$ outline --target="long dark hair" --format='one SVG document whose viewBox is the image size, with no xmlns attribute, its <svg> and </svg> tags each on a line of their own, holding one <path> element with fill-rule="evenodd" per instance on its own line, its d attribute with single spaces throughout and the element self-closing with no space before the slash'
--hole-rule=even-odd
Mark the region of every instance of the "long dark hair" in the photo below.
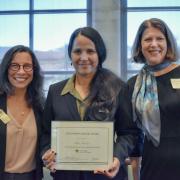
<svg viewBox="0 0 180 180">
<path fill-rule="evenodd" d="M 114 116 L 118 103 L 118 96 L 120 91 L 123 84 L 123 81 L 112 72 L 109 70 L 104 68 L 100 68 L 97 72 L 91 83 L 90 92 L 88 99 L 89 99 L 89 105 L 87 108 L 86 113 L 86 117 L 84 117 L 88 120 L 93 120 L 93 119 L 106 121 L 113 120 Z"/>
<path fill-rule="evenodd" d="M 33 51 L 28 47 L 21 45 L 16 45 L 8 50 L 5 54 L 2 60 L 0 67 L 0 94 L 13 95 L 14 91 L 14 87 L 12 85 L 9 81 L 8 76 L 8 69 L 10 64 L 13 59 L 13 58 L 16 53 L 25 52 L 29 53 L 32 59 L 33 67 L 33 79 L 29 85 L 28 86 L 26 95 L 26 99 L 28 103 L 29 106 L 35 106 L 38 108 L 42 108 L 44 103 L 44 95 L 42 86 L 43 84 L 43 75 L 42 77 L 40 66 L 36 57 Z"/>
</svg>

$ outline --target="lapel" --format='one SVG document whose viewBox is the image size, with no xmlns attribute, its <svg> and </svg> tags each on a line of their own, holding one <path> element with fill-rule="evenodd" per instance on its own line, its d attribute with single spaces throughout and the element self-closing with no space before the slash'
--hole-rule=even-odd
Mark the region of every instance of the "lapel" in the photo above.
<svg viewBox="0 0 180 180">
<path fill-rule="evenodd" d="M 6 124 L 4 124 L 0 119 L 0 172 L 4 171 L 5 161 L 6 144 L 6 129 L 7 131 L 6 126 L 7 128 Z M 7 101 L 6 95 L 0 95 L 0 109 L 5 110 L 3 111 L 7 112 L 7 103 L 6 99 Z"/>
<path fill-rule="evenodd" d="M 64 104 L 67 104 L 67 107 L 66 107 L 69 111 L 69 113 L 72 119 L 70 120 L 79 121 L 81 120 L 77 107 L 77 104 L 76 100 L 72 95 L 68 94 L 67 93 L 64 97 L 64 102 L 67 102 Z"/>
<path fill-rule="evenodd" d="M 79 114 L 78 111 L 76 102 L 76 98 L 70 94 L 68 93 L 64 95 L 60 95 L 59 97 L 59 93 L 61 94 L 62 91 L 68 80 L 69 79 L 65 80 L 59 83 L 58 87 L 53 94 L 55 94 L 55 98 L 54 96 L 56 102 L 56 106 L 57 104 L 61 110 L 62 111 L 67 113 L 69 118 L 68 119 L 73 121 L 77 121 L 81 119 Z M 56 97 L 58 96 L 59 98 Z"/>
</svg>

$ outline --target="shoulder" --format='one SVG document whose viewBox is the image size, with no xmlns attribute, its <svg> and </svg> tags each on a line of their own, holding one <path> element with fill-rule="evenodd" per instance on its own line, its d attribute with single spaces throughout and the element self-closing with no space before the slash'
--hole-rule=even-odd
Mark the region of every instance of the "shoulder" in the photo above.
<svg viewBox="0 0 180 180">
<path fill-rule="evenodd" d="M 68 80 L 69 79 L 65 79 L 65 80 L 55 83 L 51 85 L 50 84 L 49 91 L 56 91 L 60 92 L 64 87 L 66 84 Z"/>
<path fill-rule="evenodd" d="M 130 85 L 134 84 L 136 80 L 137 76 L 137 75 L 133 76 L 132 77 L 128 79 L 127 84 Z"/>
<path fill-rule="evenodd" d="M 180 65 L 179 65 L 174 69 L 172 70 L 172 74 L 175 76 L 180 77 Z"/>
<path fill-rule="evenodd" d="M 102 77 L 102 81 L 105 85 L 109 85 L 109 87 L 122 86 L 126 83 L 119 77 L 114 73 L 111 71 L 107 69 L 103 68 L 101 71 L 100 76 L 102 76 L 101 79 Z"/>
<path fill-rule="evenodd" d="M 179 79 L 180 77 L 180 65 L 177 66 L 176 64 L 176 67 L 172 69 L 168 72 L 158 76 L 156 76 L 157 81 L 160 82 L 165 80 L 174 79 L 172 78 L 176 79 Z"/>
<path fill-rule="evenodd" d="M 6 102 L 7 96 L 4 94 L 0 94 L 0 108 L 4 109 L 2 110 L 6 109 Z"/>
<path fill-rule="evenodd" d="M 60 94 L 68 80 L 68 79 L 61 81 L 50 85 L 47 95 L 47 97 L 46 101 L 51 99 L 54 98 L 55 98 Z"/>
<path fill-rule="evenodd" d="M 132 94 L 134 89 L 135 84 L 137 77 L 137 75 L 133 76 L 132 77 L 128 79 L 127 84 L 127 90 L 129 94 L 130 98 Z"/>
<path fill-rule="evenodd" d="M 134 75 L 136 76 L 132 76 L 132 77 L 128 79 L 127 83 L 128 91 L 131 92 L 133 91 L 137 77 L 139 75 Z"/>
<path fill-rule="evenodd" d="M 103 68 L 99 71 L 100 73 L 101 74 L 106 77 L 111 77 L 115 79 L 120 79 L 117 75 L 110 70 L 105 68 Z"/>
</svg>

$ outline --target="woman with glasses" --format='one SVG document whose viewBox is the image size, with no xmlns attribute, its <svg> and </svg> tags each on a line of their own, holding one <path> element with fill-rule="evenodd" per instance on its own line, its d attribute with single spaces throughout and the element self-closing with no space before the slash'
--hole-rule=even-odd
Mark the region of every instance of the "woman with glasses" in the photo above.
<svg viewBox="0 0 180 180">
<path fill-rule="evenodd" d="M 18 45 L 9 49 L 4 56 L 0 68 L 0 143 L 0 180 L 7 180 L 11 179 L 16 180 L 42 180 L 42 166 L 41 161 L 39 157 L 39 141 L 41 133 L 41 115 L 43 106 L 44 98 L 42 90 L 42 81 L 43 79 L 40 72 L 40 66 L 35 55 L 29 48 L 22 45 Z"/>
</svg>

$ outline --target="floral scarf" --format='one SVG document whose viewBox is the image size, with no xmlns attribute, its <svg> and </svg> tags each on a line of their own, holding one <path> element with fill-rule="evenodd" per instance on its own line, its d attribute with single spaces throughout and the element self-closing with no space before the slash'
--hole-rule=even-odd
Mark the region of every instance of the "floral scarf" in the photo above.
<svg viewBox="0 0 180 180">
<path fill-rule="evenodd" d="M 157 86 L 156 79 L 154 75 L 154 72 L 161 70 L 167 67 L 172 63 L 168 61 L 164 61 L 163 63 L 154 66 L 150 66 L 146 64 L 142 69 L 138 75 L 136 80 L 132 97 L 133 117 L 133 119 L 137 124 L 139 127 L 143 129 L 148 139 L 152 141 L 152 142 L 156 147 L 159 145 L 160 141 L 161 127 L 160 114 L 158 98 Z"/>
</svg>

